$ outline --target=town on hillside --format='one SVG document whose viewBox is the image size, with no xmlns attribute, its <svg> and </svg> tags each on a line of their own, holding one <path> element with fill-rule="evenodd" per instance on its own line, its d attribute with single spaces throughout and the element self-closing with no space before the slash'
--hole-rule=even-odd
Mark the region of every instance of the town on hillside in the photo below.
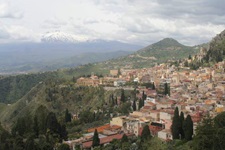
<svg viewBox="0 0 225 150">
<path fill-rule="evenodd" d="M 130 90 L 136 90 L 136 100 L 130 100 L 131 105 L 133 112 L 125 116 L 112 116 L 111 121 L 102 126 L 98 126 L 88 129 L 86 134 L 84 134 L 80 139 L 72 139 L 63 142 L 69 145 L 73 150 L 77 145 L 83 149 L 87 149 L 92 147 L 92 141 L 95 129 L 99 132 L 100 145 L 106 145 L 114 139 L 121 139 L 124 135 L 137 137 L 141 135 L 144 126 L 148 125 L 152 136 L 156 136 L 164 141 L 169 141 L 173 139 L 171 130 L 171 126 L 173 121 L 175 107 L 179 109 L 179 115 L 182 111 L 185 119 L 189 114 L 193 122 L 194 133 L 197 126 L 204 116 L 208 115 L 214 117 L 219 113 L 225 111 L 225 61 L 217 63 L 211 67 L 201 67 L 196 70 L 191 70 L 184 62 L 179 63 L 179 68 L 173 65 L 166 64 L 166 63 L 155 66 L 151 68 L 135 69 L 122 69 L 110 70 L 110 75 L 99 77 L 93 74 L 89 77 L 80 77 L 75 84 L 82 86 L 103 86 L 105 90 L 113 90 L 119 89 Z M 197 60 L 201 61 L 202 56 L 205 50 L 201 49 L 201 54 L 188 58 L 186 63 L 191 63 L 192 60 Z M 146 85 L 150 83 L 152 87 L 140 86 L 137 86 L 141 84 Z M 122 99 L 118 98 L 116 103 L 119 105 Z M 144 104 L 140 105 L 142 97 Z"/>
</svg>

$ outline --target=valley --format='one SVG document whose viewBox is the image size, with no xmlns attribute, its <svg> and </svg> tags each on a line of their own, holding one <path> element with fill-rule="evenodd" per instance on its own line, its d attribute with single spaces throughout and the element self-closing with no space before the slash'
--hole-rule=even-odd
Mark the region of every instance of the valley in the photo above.
<svg viewBox="0 0 225 150">
<path fill-rule="evenodd" d="M 183 51 L 180 44 L 172 39 L 165 39 L 129 55 L 97 63 L 81 65 L 75 68 L 65 69 L 59 69 L 55 71 L 33 74 L 9 76 L 3 76 L 0 80 L 1 94 L 0 115 L 0 119 L 2 126 L 9 131 L 1 129 L 4 133 L 10 131 L 15 136 L 21 136 L 25 138 L 30 134 L 35 133 L 37 138 L 31 138 L 40 140 L 40 136 L 45 136 L 45 147 L 49 146 L 49 136 L 58 135 L 51 140 L 53 148 L 58 140 L 73 148 L 90 149 L 92 146 L 94 130 L 100 135 L 100 144 L 103 149 L 108 148 L 119 147 L 117 142 L 113 142 L 114 138 L 120 140 L 125 136 L 129 139 L 119 144 L 130 143 L 132 138 L 134 143 L 141 145 L 143 150 L 151 144 L 143 142 L 149 139 L 159 144 L 160 140 L 166 141 L 181 140 L 187 140 L 181 146 L 169 142 L 159 146 L 166 148 L 171 147 L 178 149 L 184 145 L 187 149 L 191 149 L 192 142 L 196 142 L 197 150 L 201 139 L 197 138 L 202 135 L 198 129 L 192 141 L 192 136 L 195 128 L 199 128 L 199 122 L 209 115 L 213 118 L 217 118 L 217 114 L 223 114 L 224 108 L 224 71 L 225 65 L 223 52 L 221 52 L 223 61 L 218 61 L 213 59 L 217 49 L 214 48 L 214 43 L 221 43 L 217 40 L 213 40 L 208 44 L 213 46 L 208 48 L 184 47 Z M 173 133 L 179 127 L 173 119 L 178 119 L 183 116 L 184 121 L 189 121 L 188 129 L 191 133 Z M 169 53 L 170 50 L 174 57 L 163 55 L 163 53 Z M 40 128 L 33 130 L 27 130 L 37 125 Z M 145 135 L 141 131 L 148 130 L 149 134 Z M 25 126 L 28 128 L 21 131 L 21 126 Z M 221 129 L 212 127 L 217 131 Z M 223 36 L 223 31 L 219 36 Z M 157 50 L 161 53 L 157 55 Z M 160 63 L 163 59 L 165 63 Z M 140 141 L 139 138 L 146 139 Z M 182 128 L 186 129 L 185 124 Z M 53 125 L 51 120 L 54 120 Z"/>
</svg>

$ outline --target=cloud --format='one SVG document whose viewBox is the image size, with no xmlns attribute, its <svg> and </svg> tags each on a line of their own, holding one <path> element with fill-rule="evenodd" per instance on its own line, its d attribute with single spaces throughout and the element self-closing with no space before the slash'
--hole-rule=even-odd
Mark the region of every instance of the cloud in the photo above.
<svg viewBox="0 0 225 150">
<path fill-rule="evenodd" d="M 11 26 L 2 25 L 0 28 L 0 43 L 3 42 L 1 43 L 18 42 L 22 42 L 35 41 L 39 41 L 39 38 L 36 38 L 40 36 L 38 35 L 34 32 L 33 31 L 22 26 L 9 25 Z"/>
<path fill-rule="evenodd" d="M 0 29 L 0 39 L 8 39 L 10 36 L 8 32 L 1 28 Z"/>
<path fill-rule="evenodd" d="M 187 0 L 189 1 L 181 0 L 114 0 L 88 0 L 76 1 L 66 0 L 63 2 L 60 0 L 50 0 L 46 1 L 42 0 L 37 1 L 23 0 L 8 0 L 8 4 L 0 4 L 0 18 L 18 18 L 23 17 L 20 19 L 4 19 L 4 24 L 9 27 L 5 31 L 10 35 L 10 39 L 18 40 L 29 39 L 38 39 L 45 32 L 59 30 L 63 32 L 72 34 L 76 36 L 83 36 L 89 39 L 94 39 L 98 38 L 123 41 L 124 42 L 140 44 L 145 46 L 167 37 L 171 37 L 176 39 L 184 44 L 191 45 L 200 44 L 211 40 L 211 38 L 225 29 L 225 8 L 224 10 L 225 0 Z M 1 37 L 7 38 L 7 34 L 0 30 Z"/>
<path fill-rule="evenodd" d="M 11 8 L 10 7 L 8 4 L 4 3 L 0 4 L 0 18 L 4 18 L 19 19 L 23 17 L 23 16 L 22 12 L 15 10 L 14 10 Z"/>
<path fill-rule="evenodd" d="M 62 27 L 67 25 L 67 22 L 64 20 L 60 19 L 56 17 L 51 17 L 53 18 L 50 18 L 44 21 L 44 25 L 43 23 L 42 27 L 47 28 L 58 29 Z"/>
</svg>

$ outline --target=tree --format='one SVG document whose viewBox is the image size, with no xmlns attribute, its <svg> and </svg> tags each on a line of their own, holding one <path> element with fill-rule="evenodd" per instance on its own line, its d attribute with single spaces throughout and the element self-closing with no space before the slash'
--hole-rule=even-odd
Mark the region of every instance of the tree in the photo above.
<svg viewBox="0 0 225 150">
<path fill-rule="evenodd" d="M 170 91 L 167 81 L 164 85 L 164 95 L 169 95 L 170 97 Z"/>
<path fill-rule="evenodd" d="M 134 99 L 132 107 L 133 107 L 133 111 L 136 111 L 136 100 Z"/>
<path fill-rule="evenodd" d="M 214 149 L 214 145 L 216 129 L 214 127 L 214 123 L 212 118 L 208 116 L 206 116 L 201 123 L 199 123 L 196 130 L 196 134 L 194 138 L 194 142 L 193 146 L 194 150 L 209 150 Z"/>
<path fill-rule="evenodd" d="M 181 125 L 180 128 L 180 133 L 181 139 L 184 139 L 185 137 L 184 128 L 183 130 L 184 117 L 184 113 L 182 111 L 180 114 L 180 118 L 179 116 Z"/>
<path fill-rule="evenodd" d="M 193 132 L 193 122 L 190 115 L 188 115 L 183 123 L 183 129 L 186 141 L 187 140 L 188 141 L 192 140 Z"/>
<path fill-rule="evenodd" d="M 115 105 L 115 102 L 113 94 L 111 95 L 110 96 L 110 103 L 112 107 Z"/>
<path fill-rule="evenodd" d="M 221 128 L 225 127 L 225 112 L 223 112 L 219 114 L 214 118 L 215 126 L 215 127 L 220 128 Z"/>
<path fill-rule="evenodd" d="M 39 129 L 37 117 L 35 114 L 34 119 L 33 130 L 35 134 L 36 137 L 40 136 L 39 135 Z"/>
<path fill-rule="evenodd" d="M 15 125 L 12 130 L 12 134 L 15 134 L 13 135 L 18 134 L 19 136 L 23 136 L 25 134 L 26 130 L 26 125 L 25 124 L 26 122 L 24 118 L 18 118 L 18 119 Z"/>
<path fill-rule="evenodd" d="M 142 131 L 141 137 L 141 141 L 148 140 L 146 139 L 151 138 L 151 134 L 149 128 L 149 126 L 147 125 L 145 125 Z"/>
<path fill-rule="evenodd" d="M 68 136 L 67 137 L 68 133 L 66 130 L 66 125 L 64 124 L 62 125 L 60 125 L 59 133 L 60 135 L 60 140 L 62 141 L 63 140 L 67 140 Z"/>
<path fill-rule="evenodd" d="M 71 122 L 71 115 L 68 110 L 69 109 L 66 109 L 65 114 L 65 120 L 66 124 L 67 122 Z"/>
<path fill-rule="evenodd" d="M 144 92 L 143 90 L 142 95 L 142 100 L 145 101 L 146 100 L 147 96 Z"/>
<path fill-rule="evenodd" d="M 101 145 L 100 144 L 100 139 L 99 138 L 97 129 L 96 128 L 93 136 L 92 148 L 93 147 Z"/>
<path fill-rule="evenodd" d="M 125 100 L 125 96 L 124 89 L 122 89 L 121 92 L 121 100 L 120 98 L 121 102 L 123 102 L 124 104 Z"/>
<path fill-rule="evenodd" d="M 35 113 L 35 116 L 37 116 L 38 126 L 39 130 L 39 134 L 45 134 L 46 130 L 46 123 L 47 117 L 49 113 L 48 109 L 44 106 L 42 105 L 38 107 Z"/>
<path fill-rule="evenodd" d="M 13 147 L 14 147 L 13 150 L 24 150 L 25 146 L 23 140 L 23 138 L 19 136 L 18 138 L 17 136 L 14 142 Z"/>
<path fill-rule="evenodd" d="M 50 130 L 52 133 L 56 133 L 59 134 L 60 126 L 60 124 L 59 124 L 55 114 L 56 113 L 50 112 L 47 117 L 46 124 L 46 128 Z"/>
<path fill-rule="evenodd" d="M 176 107 L 174 112 L 174 116 L 172 122 L 171 128 L 173 139 L 180 139 L 180 136 L 179 138 L 181 124 L 179 116 L 179 112 L 178 107 Z"/>
<path fill-rule="evenodd" d="M 117 96 L 115 99 L 115 105 L 118 105 L 117 100 Z"/>
<path fill-rule="evenodd" d="M 190 61 L 192 58 L 190 54 L 188 58 Z"/>
<path fill-rule="evenodd" d="M 142 99 L 139 99 L 139 104 L 138 109 L 140 110 L 144 105 L 144 103 Z"/>
<path fill-rule="evenodd" d="M 65 144 L 61 144 L 58 148 L 58 150 L 70 150 L 70 149 L 69 145 Z"/>
<path fill-rule="evenodd" d="M 155 90 L 155 85 L 153 81 L 152 85 L 152 89 Z"/>
<path fill-rule="evenodd" d="M 128 138 L 126 134 L 123 134 L 121 141 L 121 143 L 128 142 Z"/>
<path fill-rule="evenodd" d="M 84 123 L 89 123 L 93 122 L 95 118 L 93 118 L 93 113 L 89 110 L 85 110 L 81 112 L 80 111 L 80 116 L 79 117 L 81 122 Z"/>
<path fill-rule="evenodd" d="M 32 136 L 28 138 L 25 144 L 25 150 L 38 150 L 39 149 L 37 145 L 34 141 L 34 137 Z"/>
</svg>

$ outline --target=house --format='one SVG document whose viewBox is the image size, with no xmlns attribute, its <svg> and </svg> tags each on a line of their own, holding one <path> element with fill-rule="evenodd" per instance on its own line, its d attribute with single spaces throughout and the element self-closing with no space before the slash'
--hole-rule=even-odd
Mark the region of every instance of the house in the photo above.
<svg viewBox="0 0 225 150">
<path fill-rule="evenodd" d="M 128 118 L 130 119 L 126 120 L 123 126 L 123 129 L 124 133 L 131 134 L 135 134 L 137 137 L 139 133 L 139 129 L 142 125 L 139 121 L 138 119 Z"/>
<path fill-rule="evenodd" d="M 114 81 L 114 86 L 122 86 L 126 84 L 126 81 L 121 79 Z"/>
<path fill-rule="evenodd" d="M 125 121 L 126 116 L 121 116 L 117 117 L 112 118 L 111 122 L 110 120 L 110 126 L 117 125 L 117 126 L 121 126 L 122 127 Z"/>
<path fill-rule="evenodd" d="M 76 80 L 78 81 L 76 83 L 81 86 L 98 86 L 100 82 L 99 79 L 95 78 L 86 78 L 82 77 Z"/>
<path fill-rule="evenodd" d="M 168 140 L 172 140 L 172 134 L 170 129 L 165 129 L 158 132 L 158 137 L 163 140 L 168 141 Z"/>
<path fill-rule="evenodd" d="M 160 110 L 160 120 L 172 120 L 174 114 L 174 110 L 172 109 L 162 109 L 164 110 Z"/>
<path fill-rule="evenodd" d="M 150 112 L 150 116 L 152 119 L 152 121 L 160 121 L 160 114 L 159 110 L 151 110 Z"/>
<path fill-rule="evenodd" d="M 165 129 L 171 129 L 172 121 L 173 120 L 164 119 L 166 120 L 160 120 L 164 123 Z"/>
<path fill-rule="evenodd" d="M 115 76 L 117 76 L 119 72 L 119 70 L 110 70 L 110 75 Z"/>
</svg>

